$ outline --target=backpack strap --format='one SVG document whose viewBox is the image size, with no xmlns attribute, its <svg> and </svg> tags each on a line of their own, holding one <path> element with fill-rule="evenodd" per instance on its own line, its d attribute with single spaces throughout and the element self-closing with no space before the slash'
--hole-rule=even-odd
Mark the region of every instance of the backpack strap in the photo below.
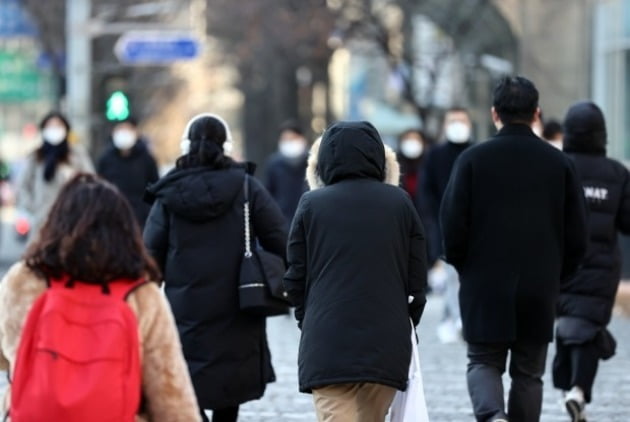
<svg viewBox="0 0 630 422">
<path fill-rule="evenodd" d="M 115 280 L 106 284 L 107 285 L 88 284 L 76 282 L 66 275 L 62 279 L 48 279 L 47 281 L 49 289 L 60 289 L 75 288 L 82 289 L 88 286 L 96 286 L 103 289 L 103 293 L 120 299 L 126 301 L 129 295 L 135 291 L 136 289 L 149 282 L 145 279 L 140 279 L 136 280 L 130 279 L 125 279 Z"/>
<path fill-rule="evenodd" d="M 111 295 L 120 299 L 126 301 L 131 294 L 140 287 L 145 284 L 150 283 L 145 279 L 140 279 L 138 280 L 116 280 L 108 283 Z"/>
</svg>

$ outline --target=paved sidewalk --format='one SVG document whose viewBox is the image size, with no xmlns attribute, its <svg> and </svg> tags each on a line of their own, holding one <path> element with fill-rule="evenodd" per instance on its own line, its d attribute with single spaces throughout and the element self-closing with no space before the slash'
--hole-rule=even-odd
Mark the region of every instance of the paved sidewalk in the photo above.
<svg viewBox="0 0 630 422">
<path fill-rule="evenodd" d="M 444 345 L 438 342 L 435 330 L 441 314 L 442 301 L 438 298 L 431 298 L 419 329 L 421 359 L 425 385 L 425 390 L 431 422 L 452 422 L 473 421 L 465 380 L 466 358 L 464 343 Z M 283 316 L 269 320 L 269 330 L 270 345 L 278 379 L 276 383 L 270 385 L 265 396 L 262 400 L 245 404 L 242 408 L 240 420 L 245 422 L 274 421 L 315 421 L 311 396 L 297 393 L 296 361 L 299 333 L 292 319 Z M 594 391 L 594 404 L 588 408 L 591 421 L 630 422 L 630 343 L 630 319 L 615 317 L 610 329 L 619 341 L 617 355 L 610 360 L 601 364 Z M 567 422 L 568 417 L 559 403 L 560 395 L 551 385 L 550 374 L 548 370 L 545 379 L 545 398 L 542 422 Z M 548 363 L 553 359 L 554 349 L 552 344 L 549 353 Z M 506 376 L 506 392 L 508 386 Z"/>
</svg>

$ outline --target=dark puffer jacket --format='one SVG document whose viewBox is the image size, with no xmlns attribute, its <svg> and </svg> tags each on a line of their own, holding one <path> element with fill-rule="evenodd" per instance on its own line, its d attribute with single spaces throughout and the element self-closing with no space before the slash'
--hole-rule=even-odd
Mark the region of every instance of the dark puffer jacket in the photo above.
<svg viewBox="0 0 630 422">
<path fill-rule="evenodd" d="M 291 160 L 283 156 L 279 153 L 275 153 L 270 159 L 267 168 L 265 183 L 267 189 L 279 206 L 285 216 L 287 227 L 290 225 L 296 210 L 300 198 L 307 188 L 305 177 L 307 154 L 295 160 Z"/>
<path fill-rule="evenodd" d="M 368 123 L 338 123 L 327 130 L 319 147 L 318 160 L 309 160 L 309 181 L 318 179 L 322 187 L 307 193 L 301 199 L 291 230 L 288 251 L 289 268 L 285 278 L 285 285 L 296 308 L 295 314 L 302 331 L 299 353 L 299 382 L 301 391 L 308 392 L 315 388 L 335 384 L 369 382 L 387 385 L 401 390 L 406 388 L 410 355 L 410 316 L 417 325 L 425 303 L 426 271 L 426 254 L 423 228 L 409 196 L 398 186 L 398 171 L 394 153 L 386 162 L 383 144 L 377 131 Z M 408 304 L 408 296 L 414 296 L 413 302 Z"/>
<path fill-rule="evenodd" d="M 591 103 L 579 103 L 571 108 L 565 122 L 566 131 L 564 143 L 564 149 L 573 160 L 583 187 L 589 210 L 589 239 L 587 251 L 578 273 L 562 286 L 559 302 L 559 315 L 583 318 L 605 327 L 610 320 L 617 289 L 621 276 L 621 256 L 617 238 L 618 232 L 630 234 L 630 172 L 621 164 L 606 157 L 606 131 L 603 116 L 597 107 Z"/>
<path fill-rule="evenodd" d="M 244 252 L 243 191 L 245 169 L 235 164 L 229 168 L 218 170 L 203 167 L 172 171 L 149 189 L 148 195 L 155 199 L 144 232 L 145 243 L 164 271 L 165 291 L 175 317 L 185 355 L 200 406 L 206 409 L 218 409 L 232 406 L 262 397 L 267 383 L 274 380 L 265 331 L 265 319 L 246 315 L 239 310 L 237 287 L 241 260 Z M 263 248 L 280 256 L 285 256 L 286 238 L 282 214 L 262 185 L 251 177 L 252 226 Z"/>
<path fill-rule="evenodd" d="M 112 146 L 103 154 L 98 163 L 98 173 L 104 178 L 118 187 L 121 192 L 129 201 L 140 225 L 143 226 L 149 214 L 150 209 L 150 205 L 143 201 L 145 189 L 151 184 L 155 183 L 159 178 L 157 165 L 155 160 L 149 151 L 144 140 L 140 139 L 131 150 L 128 155 L 124 155 L 117 149 Z"/>
</svg>

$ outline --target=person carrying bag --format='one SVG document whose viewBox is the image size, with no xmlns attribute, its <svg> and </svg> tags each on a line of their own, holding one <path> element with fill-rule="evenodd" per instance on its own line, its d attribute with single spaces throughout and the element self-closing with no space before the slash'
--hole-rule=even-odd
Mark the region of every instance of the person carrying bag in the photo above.
<svg viewBox="0 0 630 422">
<path fill-rule="evenodd" d="M 412 352 L 409 370 L 409 379 L 406 391 L 397 391 L 391 407 L 391 422 L 429 422 L 429 417 L 425 399 L 424 390 L 417 339 L 415 329 L 411 321 L 411 334 L 410 339 L 412 347 Z"/>
</svg>

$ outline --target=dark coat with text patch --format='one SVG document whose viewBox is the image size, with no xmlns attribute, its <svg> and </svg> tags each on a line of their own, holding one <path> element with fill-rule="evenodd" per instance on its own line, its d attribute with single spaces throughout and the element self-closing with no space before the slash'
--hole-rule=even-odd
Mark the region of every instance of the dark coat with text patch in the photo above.
<svg viewBox="0 0 630 422">
<path fill-rule="evenodd" d="M 446 260 L 456 268 L 460 276 L 460 303 L 464 337 L 470 343 L 494 343 L 520 341 L 543 343 L 552 340 L 556 304 L 561 282 L 574 274 L 583 256 L 586 245 L 586 210 L 581 186 L 573 164 L 566 155 L 536 137 L 529 126 L 514 124 L 505 126 L 491 139 L 462 153 L 456 164 L 445 194 L 441 210 L 441 220 Z"/>
<path fill-rule="evenodd" d="M 583 318 L 598 325 L 605 326 L 610 320 L 617 290 L 621 276 L 621 254 L 618 242 L 618 233 L 630 234 L 630 172 L 620 163 L 606 157 L 606 135 L 605 130 L 581 131 L 574 135 L 570 133 L 566 136 L 564 147 L 575 165 L 589 209 L 588 226 L 589 241 L 587 251 L 579 271 L 562 286 L 558 307 L 558 315 Z M 588 104 L 583 103 L 572 107 L 571 116 L 575 116 L 577 128 L 589 122 L 589 118 L 597 115 Z"/>
</svg>

